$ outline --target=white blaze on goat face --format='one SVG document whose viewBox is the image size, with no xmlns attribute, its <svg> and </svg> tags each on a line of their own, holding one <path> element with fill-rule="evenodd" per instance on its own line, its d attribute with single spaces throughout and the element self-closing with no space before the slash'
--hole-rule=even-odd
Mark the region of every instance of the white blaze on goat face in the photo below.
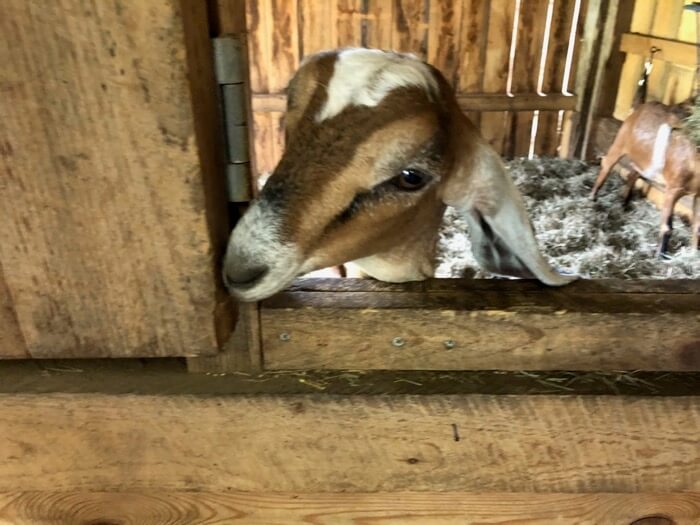
<svg viewBox="0 0 700 525">
<path fill-rule="evenodd" d="M 328 86 L 326 103 L 316 117 L 318 122 L 337 116 L 342 110 L 351 105 L 371 107 L 377 106 L 390 92 L 401 87 L 417 87 L 423 90 L 432 98 L 438 97 L 439 88 L 436 79 L 429 67 L 411 55 L 406 55 L 370 49 L 347 49 L 339 53 L 335 63 L 334 72 Z"/>
<path fill-rule="evenodd" d="M 571 280 L 553 272 L 539 254 L 529 222 L 517 192 L 501 163 L 460 110 L 453 93 L 439 72 L 412 56 L 372 50 L 345 50 L 318 54 L 306 59 L 288 87 L 288 106 L 285 120 L 286 148 L 282 158 L 257 199 L 232 233 L 224 265 L 224 277 L 232 293 L 244 300 L 260 300 L 282 289 L 299 274 L 352 261 L 373 278 L 397 282 L 424 279 L 433 275 L 439 227 L 447 202 L 471 216 L 470 228 L 479 236 L 476 246 L 487 270 L 523 276 L 532 275 L 549 284 L 563 284 Z"/>
</svg>

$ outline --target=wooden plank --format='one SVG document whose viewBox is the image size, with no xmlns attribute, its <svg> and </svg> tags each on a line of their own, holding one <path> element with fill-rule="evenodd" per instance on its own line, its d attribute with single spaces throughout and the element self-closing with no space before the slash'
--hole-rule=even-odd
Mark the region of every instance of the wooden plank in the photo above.
<svg viewBox="0 0 700 525">
<path fill-rule="evenodd" d="M 630 53 L 643 56 L 647 56 L 652 46 L 659 48 L 661 50 L 654 55 L 654 59 L 694 67 L 697 60 L 697 53 L 700 45 L 671 39 L 639 34 L 625 33 L 622 37 L 620 46 L 620 50 L 626 53 Z"/>
<path fill-rule="evenodd" d="M 363 29 L 362 22 L 364 18 L 362 10 L 363 0 L 333 0 L 336 4 L 337 13 L 335 21 L 337 36 L 336 47 L 358 47 L 362 46 Z"/>
<path fill-rule="evenodd" d="M 412 306 L 408 309 L 392 307 L 390 294 L 384 294 L 382 304 L 374 308 L 336 308 L 262 309 L 261 316 L 264 365 L 265 370 L 316 369 L 425 370 L 643 370 L 700 371 L 700 326 L 698 313 L 614 313 L 549 311 L 543 306 L 534 307 L 532 312 L 505 309 L 443 310 L 420 308 L 424 295 L 404 298 Z M 354 294 L 358 300 L 368 301 L 368 297 Z M 533 313 L 540 307 L 546 312 Z M 401 345 L 393 344 L 400 337 Z"/>
<path fill-rule="evenodd" d="M 478 93 L 483 92 L 488 36 L 489 18 L 492 7 L 490 0 L 463 0 L 462 15 L 459 38 L 459 58 L 461 62 L 457 72 L 457 77 L 454 90 L 458 93 Z"/>
<path fill-rule="evenodd" d="M 321 51 L 336 48 L 337 36 L 336 26 L 334 22 L 335 2 L 327 1 L 320 2 L 317 0 L 299 0 L 299 13 L 301 29 L 299 38 L 301 42 L 301 57 L 306 56 Z"/>
<path fill-rule="evenodd" d="M 0 491 L 130 491 L 163 490 L 311 492 L 444 491 L 511 492 L 675 492 L 700 490 L 700 449 L 696 440 L 700 430 L 700 397 L 665 398 L 522 396 L 409 396 L 294 397 L 246 396 L 229 397 L 66 395 L 2 395 L 0 399 Z"/>
<path fill-rule="evenodd" d="M 601 111 L 600 115 L 605 117 L 612 116 L 623 121 L 631 112 L 632 103 L 642 71 L 645 57 L 649 52 L 650 47 L 645 50 L 643 55 L 627 54 L 620 51 L 619 44 L 612 49 L 611 57 L 616 59 L 619 71 L 617 75 L 607 74 L 606 90 L 612 87 L 615 88 L 616 94 L 614 105 L 614 111 L 610 114 L 610 94 L 606 97 L 604 109 L 609 111 Z M 659 9 L 659 4 L 658 0 L 628 0 L 628 9 L 619 12 L 629 20 L 629 29 L 622 27 L 618 37 L 620 39 L 625 32 L 648 34 L 651 30 L 657 9 Z M 622 60 L 622 68 L 619 67 Z M 661 4 L 660 10 L 664 8 Z"/>
<path fill-rule="evenodd" d="M 458 77 L 458 73 L 461 67 L 461 56 L 459 56 L 459 38 L 461 33 L 462 11 L 462 0 L 430 0 L 429 6 L 428 49 L 427 62 L 439 69 L 451 85 L 456 86 Z"/>
<path fill-rule="evenodd" d="M 427 57 L 428 43 L 428 27 L 429 13 L 424 0 L 395 0 L 394 9 L 394 22 L 395 26 L 392 37 L 392 49 L 403 52 L 412 52 L 424 59 Z"/>
<path fill-rule="evenodd" d="M 0 142 L 3 146 L 0 189 L 0 253 L 5 279 L 27 347 L 33 357 L 66 357 L 196 355 L 217 352 L 212 314 L 216 306 L 214 255 L 223 239 L 211 239 L 212 232 L 225 230 L 226 217 L 207 217 L 207 204 L 217 201 L 213 188 L 224 188 L 223 177 L 205 142 L 215 91 L 207 33 L 206 6 L 200 2 L 127 3 L 120 10 L 98 3 L 87 7 L 76 0 L 62 0 L 46 6 L 17 0 L 5 5 L 0 22 L 3 102 L 0 119 Z M 211 102 L 196 100 L 203 95 Z"/>
<path fill-rule="evenodd" d="M 360 369 L 451 370 L 465 369 L 544 370 L 700 370 L 700 326 L 697 322 L 700 311 L 700 281 L 643 282 L 605 281 L 580 281 L 561 289 L 543 288 L 527 281 L 505 282 L 490 280 L 438 280 L 400 285 L 358 280 L 301 280 L 289 290 L 263 302 L 261 316 L 264 369 Z M 406 342 L 399 347 L 391 345 L 396 336 Z M 453 349 L 444 347 L 447 340 L 455 341 Z M 358 341 L 357 333 L 367 334 Z"/>
<path fill-rule="evenodd" d="M 529 152 L 532 133 L 532 125 L 534 116 L 534 112 L 530 111 L 520 111 L 512 113 L 511 129 L 512 153 L 513 157 L 527 157 Z"/>
<path fill-rule="evenodd" d="M 297 69 L 300 62 L 299 49 L 299 40 L 297 2 L 291 2 L 287 0 L 271 0 L 271 10 L 270 14 L 272 23 L 270 38 L 271 53 L 270 58 L 271 62 L 267 64 L 269 81 L 268 89 L 273 93 L 281 92 L 285 90 L 289 81 Z"/>
<path fill-rule="evenodd" d="M 255 149 L 255 160 L 257 173 L 253 174 L 256 179 L 261 176 L 272 172 L 277 164 L 278 158 L 276 155 L 276 131 L 274 123 L 275 116 L 280 113 L 268 112 L 253 111 L 253 129 Z"/>
<path fill-rule="evenodd" d="M 482 111 L 486 112 L 505 111 L 516 111 L 541 110 L 547 111 L 562 110 L 570 110 L 576 108 L 577 100 L 576 96 L 567 96 L 560 94 L 554 94 L 546 96 L 541 96 L 536 93 L 524 93 L 514 97 L 510 97 L 504 94 L 475 93 L 471 94 L 457 94 L 457 100 L 463 111 Z M 286 96 L 282 94 L 271 95 L 263 94 L 257 94 L 252 96 L 252 107 L 255 112 L 283 112 L 286 108 Z"/>
<path fill-rule="evenodd" d="M 556 156 L 558 153 L 561 135 L 562 135 L 563 113 L 560 120 L 559 111 L 539 111 L 537 132 L 535 144 L 534 154 L 541 156 Z"/>
<path fill-rule="evenodd" d="M 505 94 L 508 76 L 509 54 L 511 44 L 515 2 L 509 1 L 491 2 L 490 8 L 484 69 L 483 92 Z M 501 155 L 512 156 L 510 145 L 510 138 L 512 113 L 506 112 L 486 112 L 481 114 L 480 125 L 480 132 L 484 137 Z"/>
<path fill-rule="evenodd" d="M 2 265 L 0 260 L 0 356 L 16 358 L 26 358 L 30 357 L 24 340 L 10 293 L 4 279 Z"/>
<path fill-rule="evenodd" d="M 269 75 L 271 67 L 272 54 L 270 47 L 271 32 L 273 31 L 273 21 L 271 13 L 271 0 L 245 0 L 248 35 L 248 63 L 251 94 L 264 93 L 271 93 Z"/>
<path fill-rule="evenodd" d="M 663 7 L 657 3 L 657 11 L 655 14 L 650 34 L 656 37 L 661 37 L 665 39 L 673 39 L 677 36 L 683 10 L 684 0 L 678 0 L 674 2 L 663 3 Z M 659 100 L 663 102 L 665 91 L 670 79 L 671 65 L 665 60 L 659 61 L 655 54 L 654 61 L 654 67 L 648 79 L 648 100 Z M 694 68 L 697 62 L 697 53 L 695 53 L 695 60 L 690 64 Z"/>
<path fill-rule="evenodd" d="M 366 0 L 365 5 L 365 16 L 363 22 L 363 34 L 362 45 L 366 47 L 388 50 L 392 49 L 392 42 L 394 31 L 394 0 Z"/>
<path fill-rule="evenodd" d="M 225 523 L 244 523 L 248 525 L 287 525 L 307 523 L 370 523 L 380 525 L 403 525 L 409 523 L 456 525 L 477 522 L 481 525 L 498 525 L 515 522 L 573 524 L 617 523 L 694 525 L 700 521 L 700 493 L 584 494 L 397 492 L 345 494 L 341 493 L 281 494 L 238 492 L 221 493 L 203 492 L 110 492 L 14 492 L 0 494 L 0 520 L 7 525 L 52 525 L 62 523 L 110 523 L 152 525 L 162 524 L 179 525 Z"/>
<path fill-rule="evenodd" d="M 619 2 L 610 2 L 607 6 L 607 10 L 599 12 L 600 20 L 599 29 L 590 32 L 597 36 L 593 51 L 596 58 L 595 65 L 591 67 L 587 78 L 583 79 L 581 84 L 585 92 L 579 106 L 580 114 L 580 125 L 583 130 L 577 150 L 581 159 L 587 159 L 591 132 L 595 118 L 611 101 L 612 86 L 618 85 L 617 70 L 614 66 L 619 36 L 629 24 L 631 16 L 630 3 L 636 0 L 623 0 Z"/>
<path fill-rule="evenodd" d="M 217 94 L 218 88 L 215 76 L 210 35 L 205 7 L 199 0 L 180 0 L 185 40 L 188 79 L 194 122 L 194 127 L 204 198 L 204 204 L 210 241 L 210 277 L 216 284 L 214 308 L 212 312 L 214 333 L 217 349 L 221 349 L 231 334 L 235 321 L 235 310 L 229 293 L 225 288 L 221 279 L 219 263 L 224 257 L 230 232 L 228 200 L 221 196 L 226 195 L 225 164 L 226 159 L 224 138 L 221 132 L 221 110 Z M 239 5 L 238 20 L 245 19 L 244 6 Z"/>
</svg>

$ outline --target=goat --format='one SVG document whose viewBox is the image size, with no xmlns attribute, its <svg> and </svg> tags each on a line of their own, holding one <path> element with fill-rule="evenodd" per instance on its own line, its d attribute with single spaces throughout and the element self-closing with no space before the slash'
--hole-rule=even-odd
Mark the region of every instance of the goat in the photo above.
<svg viewBox="0 0 700 525">
<path fill-rule="evenodd" d="M 628 177 L 627 184 L 623 197 L 626 206 L 629 202 L 634 185 L 639 176 L 651 180 L 663 180 L 665 187 L 665 196 L 661 211 L 661 222 L 659 243 L 657 253 L 660 257 L 666 254 L 672 231 L 672 217 L 675 204 L 685 194 L 693 194 L 692 246 L 697 250 L 700 234 L 700 173 L 698 169 L 698 151 L 694 143 L 679 128 L 682 124 L 682 120 L 688 113 L 688 101 L 680 104 L 670 106 L 657 102 L 651 102 L 639 105 L 623 123 L 607 153 L 601 161 L 601 168 L 591 192 L 593 201 L 613 168 L 619 161 L 626 162 L 633 171 Z"/>
<path fill-rule="evenodd" d="M 323 52 L 306 58 L 288 85 L 285 124 L 286 150 L 260 194 L 232 232 L 224 262 L 223 276 L 228 289 L 242 301 L 262 300 L 287 286 L 298 275 L 351 261 L 368 276 L 392 283 L 432 278 L 438 232 L 447 204 L 465 212 L 476 258 L 482 268 L 496 274 L 519 277 L 534 277 L 549 285 L 564 285 L 576 277 L 557 274 L 540 254 L 522 199 L 499 157 L 461 111 L 446 79 L 434 68 L 411 55 L 367 49 L 348 49 Z"/>
</svg>

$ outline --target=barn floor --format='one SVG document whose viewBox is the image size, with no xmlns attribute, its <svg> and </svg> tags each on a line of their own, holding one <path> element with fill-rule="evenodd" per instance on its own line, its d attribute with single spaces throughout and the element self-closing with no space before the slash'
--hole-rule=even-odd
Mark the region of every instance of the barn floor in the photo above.
<svg viewBox="0 0 700 525">
<path fill-rule="evenodd" d="M 523 194 L 541 247 L 556 268 L 588 278 L 663 279 L 700 278 L 700 258 L 689 246 L 691 228 L 676 216 L 670 248 L 671 259 L 661 260 L 655 256 L 660 222 L 659 209 L 640 196 L 633 199 L 628 209 L 624 208 L 621 197 L 623 182 L 620 177 L 611 176 L 599 194 L 597 202 L 591 201 L 588 196 L 599 168 L 581 161 L 552 158 L 537 158 L 532 160 L 516 159 L 507 163 L 518 187 Z M 439 264 L 436 275 L 440 277 L 455 277 L 468 276 L 478 266 L 472 256 L 465 223 L 454 210 L 448 209 L 439 244 Z M 474 277 L 485 277 L 477 270 Z"/>
</svg>

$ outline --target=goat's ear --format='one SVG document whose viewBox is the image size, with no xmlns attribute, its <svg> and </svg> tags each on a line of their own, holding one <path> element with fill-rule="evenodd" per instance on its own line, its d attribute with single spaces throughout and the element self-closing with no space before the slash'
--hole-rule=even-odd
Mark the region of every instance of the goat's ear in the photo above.
<svg viewBox="0 0 700 525">
<path fill-rule="evenodd" d="M 552 269 L 540 253 L 527 212 L 520 194 L 506 170 L 499 156 L 479 135 L 469 122 L 460 127 L 460 137 L 452 137 L 455 146 L 453 171 L 447 177 L 441 188 L 441 196 L 444 203 L 461 211 L 467 222 L 474 255 L 480 266 L 488 272 L 500 275 L 525 278 L 536 278 L 547 285 L 560 286 L 575 280 L 575 276 L 562 275 Z"/>
</svg>

